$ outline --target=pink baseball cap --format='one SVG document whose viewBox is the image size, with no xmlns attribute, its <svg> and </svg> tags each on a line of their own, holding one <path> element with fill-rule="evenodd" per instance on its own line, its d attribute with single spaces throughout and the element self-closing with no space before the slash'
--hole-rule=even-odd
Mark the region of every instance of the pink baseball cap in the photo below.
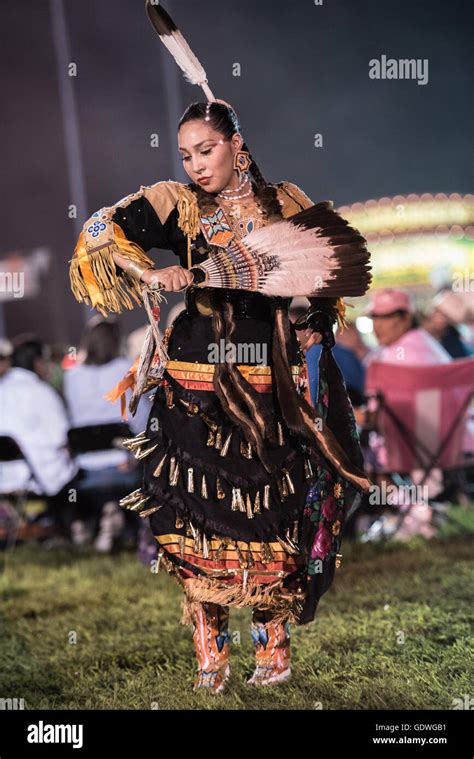
<svg viewBox="0 0 474 759">
<path fill-rule="evenodd" d="M 414 305 L 408 293 L 400 289 L 390 288 L 385 288 L 375 292 L 371 297 L 370 301 L 364 313 L 369 316 L 380 316 L 387 315 L 399 310 L 406 311 L 410 313 L 414 313 Z"/>
</svg>

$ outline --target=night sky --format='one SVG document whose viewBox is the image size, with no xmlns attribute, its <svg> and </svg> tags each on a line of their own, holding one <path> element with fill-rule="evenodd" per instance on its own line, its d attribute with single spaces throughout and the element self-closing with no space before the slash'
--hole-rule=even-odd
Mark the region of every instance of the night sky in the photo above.
<svg viewBox="0 0 474 759">
<path fill-rule="evenodd" d="M 267 180 L 296 182 L 315 202 L 331 198 L 337 205 L 409 192 L 472 192 L 472 55 L 472 3 L 460 1 L 406 0 L 396 3 L 385 0 L 326 0 L 319 7 L 311 0 L 226 0 L 176 1 L 164 3 L 206 69 L 213 94 L 232 103 L 239 116 L 244 137 Z M 30 0 L 15 4 L 2 1 L 2 39 L 0 47 L 3 105 L 1 122 L 3 205 L 0 257 L 13 250 L 46 246 L 52 251 L 53 267 L 43 279 L 41 298 L 12 302 L 3 309 L 9 338 L 21 331 L 35 331 L 48 342 L 75 343 L 90 309 L 77 304 L 69 288 L 68 269 L 76 238 L 77 222 L 68 218 L 68 206 L 81 200 L 71 197 L 51 17 L 54 1 Z M 72 62 L 78 67 L 72 84 L 76 99 L 85 191 L 85 215 L 112 204 L 141 186 L 165 179 L 187 180 L 177 155 L 176 122 L 188 103 L 205 99 L 201 89 L 187 83 L 148 22 L 142 0 L 64 0 Z M 413 80 L 370 80 L 369 60 L 382 57 L 428 59 L 428 84 L 422 85 Z M 139 307 L 122 318 L 126 331 L 145 322 Z M 156 266 L 178 263 L 172 254 L 154 251 Z M 159 133 L 160 148 L 150 147 L 150 134 Z M 323 148 L 313 147 L 315 132 L 323 135 Z M 184 296 L 167 294 L 170 306 Z M 233 76 L 234 63 L 240 64 L 242 76 Z"/>
</svg>

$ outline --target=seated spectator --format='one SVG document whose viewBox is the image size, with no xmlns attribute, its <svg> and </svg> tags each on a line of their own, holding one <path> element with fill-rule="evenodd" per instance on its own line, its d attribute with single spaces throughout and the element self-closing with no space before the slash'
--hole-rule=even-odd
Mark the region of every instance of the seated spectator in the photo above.
<svg viewBox="0 0 474 759">
<path fill-rule="evenodd" d="M 452 358 L 463 358 L 469 356 L 472 352 L 468 344 L 464 341 L 458 326 L 467 321 L 468 317 L 468 312 L 465 301 L 462 296 L 450 290 L 445 290 L 436 295 L 432 304 L 432 310 L 424 324 L 425 329 L 439 342 Z"/>
<path fill-rule="evenodd" d="M 24 460 L 0 463 L 0 493 L 7 494 L 26 490 L 46 497 L 50 514 L 59 529 L 67 534 L 74 506 L 69 499 L 69 490 L 75 487 L 75 478 L 78 467 L 69 454 L 67 433 L 69 427 L 66 410 L 58 393 L 48 383 L 48 366 L 46 349 L 41 340 L 33 335 L 22 335 L 12 341 L 11 367 L 2 370 L 0 374 L 0 435 L 14 438 L 32 468 Z M 31 468 L 35 478 L 31 480 Z"/>
<path fill-rule="evenodd" d="M 378 348 L 370 352 L 366 358 L 366 364 L 374 360 L 392 364 L 403 362 L 408 366 L 418 366 L 447 363 L 451 360 L 449 353 L 424 329 L 418 327 L 415 317 L 415 310 L 411 299 L 405 291 L 392 288 L 388 288 L 374 292 L 368 307 L 366 313 L 373 321 L 374 332 L 379 344 Z"/>
<path fill-rule="evenodd" d="M 415 315 L 414 305 L 409 295 L 403 290 L 392 288 L 385 289 L 374 292 L 365 313 L 373 320 L 374 332 L 379 344 L 378 348 L 370 352 L 366 359 L 366 366 L 373 361 L 389 364 L 396 364 L 410 367 L 429 366 L 451 362 L 451 355 L 426 330 L 419 327 Z M 368 448 L 364 450 L 366 466 L 372 473 L 372 479 L 378 483 L 377 473 L 386 472 L 389 467 L 383 435 L 374 432 L 370 435 Z M 430 498 L 435 498 L 443 489 L 442 471 L 434 467 L 425 483 Z M 410 474 L 415 485 L 423 479 L 424 470 L 416 468 Z M 385 474 L 380 474 L 380 481 L 385 478 Z"/>
<path fill-rule="evenodd" d="M 105 400 L 103 396 L 120 380 L 127 371 L 130 363 L 126 356 L 120 355 L 121 339 L 119 324 L 99 315 L 92 318 L 87 325 L 81 340 L 79 357 L 75 366 L 66 370 L 63 379 L 64 392 L 72 428 L 121 422 L 120 406 Z M 110 466 L 116 467 L 129 462 L 129 456 L 126 450 L 85 452 L 77 457 L 78 464 L 84 469 L 95 470 Z"/>
</svg>

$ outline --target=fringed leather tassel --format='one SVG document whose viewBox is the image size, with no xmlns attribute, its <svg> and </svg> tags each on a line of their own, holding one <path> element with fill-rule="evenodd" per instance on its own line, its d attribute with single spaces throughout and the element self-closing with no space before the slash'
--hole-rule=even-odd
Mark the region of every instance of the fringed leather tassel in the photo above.
<svg viewBox="0 0 474 759">
<path fill-rule="evenodd" d="M 231 431 L 228 435 L 224 443 L 220 452 L 221 457 L 222 456 L 226 456 L 228 452 L 229 447 L 233 432 Z"/>
<path fill-rule="evenodd" d="M 164 455 L 155 469 L 153 473 L 154 478 L 155 477 L 159 477 L 160 476 L 169 453 L 165 453 Z"/>
<path fill-rule="evenodd" d="M 296 546 L 293 545 L 289 540 L 285 540 L 277 535 L 277 540 L 284 549 L 288 554 L 293 555 L 299 553 L 299 551 Z"/>
<path fill-rule="evenodd" d="M 264 495 L 263 500 L 265 509 L 270 509 L 270 486 L 271 485 L 267 484 L 264 487 Z"/>
<path fill-rule="evenodd" d="M 208 434 L 208 438 L 206 444 L 208 446 L 215 446 L 216 440 L 216 433 L 218 430 L 218 425 L 204 413 L 199 414 L 209 429 Z"/>
<path fill-rule="evenodd" d="M 166 405 L 168 409 L 171 409 L 175 407 L 174 400 L 174 392 L 173 388 L 168 385 L 165 385 L 165 387 Z"/>
<path fill-rule="evenodd" d="M 150 516 L 154 513 L 162 508 L 163 508 L 164 504 L 159 504 L 148 509 L 141 511 L 140 510 L 139 516 L 144 519 Z"/>
<path fill-rule="evenodd" d="M 142 460 L 152 453 L 158 446 L 158 443 L 147 449 L 143 450 L 140 448 L 138 448 L 134 455 L 137 460 Z"/>
<path fill-rule="evenodd" d="M 206 481 L 205 474 L 202 475 L 201 486 L 201 497 L 205 499 L 208 499 L 208 494 L 207 485 Z"/>
<path fill-rule="evenodd" d="M 189 467 L 187 470 L 187 492 L 192 493 L 196 492 L 195 491 L 194 484 L 194 476 L 193 467 Z"/>
<path fill-rule="evenodd" d="M 223 500 L 226 496 L 225 492 L 222 487 L 220 481 L 219 477 L 217 477 L 216 480 L 216 496 L 218 500 Z"/>
<path fill-rule="evenodd" d="M 204 560 L 209 558 L 209 548 L 207 539 L 205 534 L 203 532 L 202 539 L 202 550 Z"/>
<path fill-rule="evenodd" d="M 237 498 L 236 493 L 236 489 L 234 488 L 232 489 L 232 493 L 231 510 L 234 511 L 238 511 L 239 507 Z"/>
<path fill-rule="evenodd" d="M 154 266 L 154 262 L 137 246 L 135 251 L 122 251 L 117 243 L 112 243 L 92 252 L 87 252 L 85 248 L 84 233 L 82 232 L 77 243 L 74 257 L 70 261 L 69 275 L 71 289 L 76 299 L 80 302 L 84 302 L 100 311 L 106 317 L 110 312 L 121 313 L 124 306 L 128 311 L 133 309 L 134 305 L 133 301 L 139 305 L 142 301 L 141 287 L 143 283 L 122 271 L 118 272 L 113 256 L 114 251 L 119 253 L 127 258 L 148 268 Z M 90 293 L 88 284 L 81 269 L 80 262 L 87 260 L 87 267 L 92 275 L 94 289 Z"/>
<path fill-rule="evenodd" d="M 295 520 L 293 524 L 292 541 L 296 544 L 297 544 L 299 539 L 298 534 L 298 520 Z"/>
<path fill-rule="evenodd" d="M 339 297 L 336 302 L 337 315 L 337 319 L 338 325 L 341 331 L 347 328 L 346 313 L 346 305 L 347 305 L 342 297 Z"/>
<path fill-rule="evenodd" d="M 278 432 L 278 442 L 279 446 L 283 446 L 285 445 L 285 441 L 284 437 L 283 428 L 280 421 L 277 422 Z"/>
<path fill-rule="evenodd" d="M 263 543 L 261 544 L 262 548 L 261 554 L 262 563 L 269 563 L 273 561 L 274 560 L 274 556 L 271 548 L 269 544 L 267 543 Z"/>
<path fill-rule="evenodd" d="M 239 562 L 239 566 L 242 568 L 247 568 L 247 562 L 236 540 L 235 542 L 236 550 Z"/>
<path fill-rule="evenodd" d="M 146 436 L 146 431 L 142 431 L 136 436 L 132 438 L 127 438 L 122 441 L 122 447 L 127 448 L 130 452 L 140 447 L 150 440 Z"/>
<path fill-rule="evenodd" d="M 306 480 L 311 479 L 314 477 L 314 473 L 312 467 L 310 459 L 305 457 L 304 462 L 304 466 L 305 478 Z"/>
<path fill-rule="evenodd" d="M 223 552 L 226 547 L 226 543 L 225 541 L 221 541 L 215 553 L 214 559 L 218 561 L 220 560 Z"/>
<path fill-rule="evenodd" d="M 252 448 L 250 443 L 246 441 L 241 440 L 240 445 L 240 451 L 241 455 L 248 459 L 252 459 Z"/>
<path fill-rule="evenodd" d="M 261 512 L 260 491 L 258 489 L 255 499 L 253 509 L 254 514 L 261 514 Z"/>
<path fill-rule="evenodd" d="M 181 529 L 183 526 L 184 528 L 184 523 L 183 519 L 179 516 L 177 514 L 175 521 L 175 528 L 177 529 Z"/>
<path fill-rule="evenodd" d="M 132 502 L 137 500 L 137 499 L 143 495 L 141 488 L 138 488 L 131 493 L 121 499 L 119 502 L 121 506 L 125 506 Z"/>
<path fill-rule="evenodd" d="M 218 582 L 215 578 L 192 578 L 186 582 L 186 597 L 188 602 L 213 603 L 235 607 L 257 607 L 272 610 L 272 620 L 297 622 L 300 600 L 297 595 L 283 592 L 283 581 L 280 579 L 275 582 L 263 585 L 249 577 L 247 586 L 244 590 L 242 583 L 230 585 Z"/>
<path fill-rule="evenodd" d="M 298 546 L 297 546 L 290 535 L 290 528 L 287 528 L 285 535 L 285 539 L 288 544 L 295 552 L 299 552 Z"/>
<path fill-rule="evenodd" d="M 253 519 L 254 515 L 252 511 L 252 505 L 250 495 L 251 494 L 247 493 L 246 498 L 246 510 L 247 516 L 249 519 Z"/>
<path fill-rule="evenodd" d="M 206 446 L 210 447 L 214 447 L 215 443 L 215 434 L 212 429 L 208 429 L 208 438 L 206 442 Z"/>
<path fill-rule="evenodd" d="M 219 426 L 216 432 L 215 439 L 215 447 L 218 451 L 222 449 L 222 427 Z"/>
<path fill-rule="evenodd" d="M 295 488 L 289 472 L 287 469 L 283 468 L 282 471 L 283 471 L 285 480 L 290 494 L 295 494 Z"/>
<path fill-rule="evenodd" d="M 179 399 L 180 403 L 182 403 L 186 408 L 186 412 L 188 416 L 194 416 L 198 414 L 199 412 L 199 407 L 197 403 L 185 401 L 184 399 Z"/>
<path fill-rule="evenodd" d="M 172 456 L 170 460 L 169 480 L 169 484 L 173 486 L 177 486 L 179 476 L 180 462 L 176 460 L 176 456 Z"/>
<path fill-rule="evenodd" d="M 140 487 L 134 491 L 123 498 L 119 502 L 119 506 L 128 510 L 139 512 L 150 499 L 150 496 L 146 496 L 145 497 Z"/>
</svg>

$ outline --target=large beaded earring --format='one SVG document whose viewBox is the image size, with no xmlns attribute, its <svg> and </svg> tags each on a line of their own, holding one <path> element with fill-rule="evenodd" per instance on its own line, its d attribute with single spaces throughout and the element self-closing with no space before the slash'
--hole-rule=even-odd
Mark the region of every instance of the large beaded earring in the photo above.
<svg viewBox="0 0 474 759">
<path fill-rule="evenodd" d="M 248 171 L 251 164 L 250 154 L 249 151 L 244 150 L 240 150 L 235 153 L 233 167 L 243 173 L 244 172 Z"/>
</svg>

